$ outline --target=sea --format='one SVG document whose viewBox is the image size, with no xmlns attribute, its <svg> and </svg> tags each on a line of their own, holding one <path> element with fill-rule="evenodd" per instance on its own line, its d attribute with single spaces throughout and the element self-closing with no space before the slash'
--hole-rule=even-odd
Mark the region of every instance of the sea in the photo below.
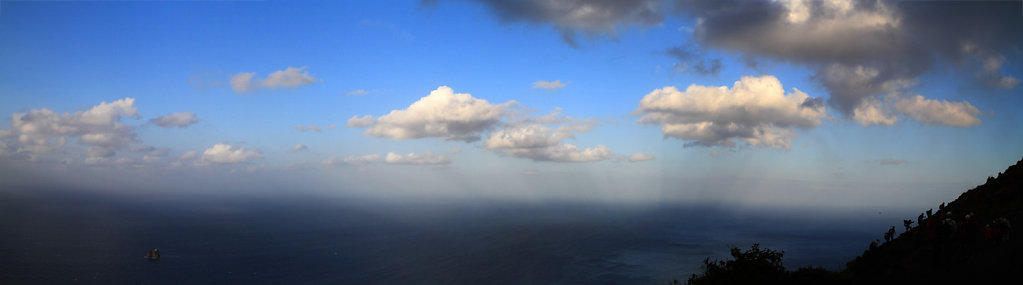
<svg viewBox="0 0 1023 285">
<path fill-rule="evenodd" d="M 901 218 L 865 210 L 832 211 L 794 207 L 752 208 L 699 203 L 646 203 L 641 205 L 600 202 L 377 199 L 362 199 L 300 195 L 231 196 L 149 195 L 137 194 L 124 197 L 62 191 L 0 192 L 0 284 L 666 284 L 700 272 L 704 261 L 725 259 L 731 247 L 747 249 L 756 242 L 760 247 L 784 252 L 784 265 L 790 269 L 807 266 L 840 269 L 891 226 L 901 222 Z M 161 259 L 154 261 L 143 258 L 150 249 L 160 249 Z"/>
</svg>

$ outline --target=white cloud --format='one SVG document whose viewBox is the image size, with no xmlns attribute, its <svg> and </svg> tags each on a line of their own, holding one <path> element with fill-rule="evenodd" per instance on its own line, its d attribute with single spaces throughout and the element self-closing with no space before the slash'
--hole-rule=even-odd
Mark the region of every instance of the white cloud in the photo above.
<svg viewBox="0 0 1023 285">
<path fill-rule="evenodd" d="M 860 106 L 854 109 L 852 119 L 864 126 L 875 125 L 880 125 L 889 126 L 894 124 L 899 120 L 894 116 L 887 112 L 884 108 L 881 101 L 876 99 L 870 98 L 871 99 L 864 100 Z"/>
<path fill-rule="evenodd" d="M 385 158 L 385 162 L 389 164 L 398 164 L 421 165 L 443 165 L 448 164 L 452 161 L 447 157 L 441 154 L 437 154 L 427 151 L 419 154 L 413 153 L 403 154 L 397 154 L 393 152 L 388 153 Z"/>
<path fill-rule="evenodd" d="M 636 153 L 627 157 L 628 162 L 637 162 L 653 160 L 655 158 L 652 154 L 644 153 Z"/>
<path fill-rule="evenodd" d="M 640 102 L 637 113 L 644 114 L 639 123 L 662 125 L 662 133 L 667 137 L 675 137 L 689 142 L 688 144 L 708 146 L 712 145 L 733 146 L 736 140 L 746 142 L 754 146 L 763 146 L 781 149 L 790 149 L 792 139 L 796 136 L 792 128 L 813 128 L 820 124 L 820 120 L 826 117 L 825 107 L 819 98 L 810 97 L 798 89 L 786 94 L 779 80 L 772 76 L 750 77 L 744 76 L 730 88 L 726 86 L 710 86 L 690 85 L 684 92 L 672 87 L 658 89 L 646 95 Z"/>
<path fill-rule="evenodd" d="M 358 116 L 354 116 L 347 121 L 347 126 L 349 127 L 358 128 L 371 126 L 375 123 L 375 119 L 370 115 L 366 115 L 361 117 Z"/>
<path fill-rule="evenodd" d="M 294 88 L 322 81 L 314 77 L 306 71 L 307 67 L 295 68 L 297 67 L 287 67 L 286 69 L 272 72 L 265 78 L 261 79 L 255 78 L 255 72 L 244 72 L 236 74 L 230 78 L 230 85 L 235 92 L 240 94 L 254 91 L 260 87 L 275 89 L 282 88 Z"/>
<path fill-rule="evenodd" d="M 372 116 L 354 117 L 347 122 L 349 127 L 369 127 L 364 133 L 371 136 L 400 140 L 415 139 L 429 137 L 438 137 L 444 140 L 450 140 L 470 142 L 479 140 L 480 134 L 498 124 L 506 113 L 506 109 L 516 102 L 512 101 L 501 104 L 490 104 L 487 100 L 475 98 L 466 93 L 455 94 L 452 89 L 446 86 L 441 86 L 416 102 L 412 104 L 405 110 L 395 110 L 374 120 Z"/>
<path fill-rule="evenodd" d="M 320 79 L 314 78 L 306 71 L 307 67 L 295 68 L 297 67 L 289 67 L 284 70 L 276 71 L 271 73 L 261 82 L 260 86 L 271 88 L 276 88 L 289 87 L 291 88 L 314 83 L 320 81 Z"/>
<path fill-rule="evenodd" d="M 253 82 L 254 72 L 244 73 L 245 72 L 234 75 L 230 79 L 230 84 L 233 90 L 237 93 L 241 94 L 250 92 L 255 90 L 256 86 Z"/>
<path fill-rule="evenodd" d="M 331 157 L 321 162 L 321 164 L 326 165 L 331 165 L 335 166 L 340 165 L 363 165 L 377 162 L 381 161 L 381 155 L 375 154 L 369 154 L 371 155 L 355 156 L 350 156 L 343 158 Z"/>
<path fill-rule="evenodd" d="M 349 164 L 366 164 L 380 161 L 382 156 L 375 154 L 369 154 L 371 155 L 355 156 L 350 156 L 345 158 L 344 161 Z"/>
<path fill-rule="evenodd" d="M 197 123 L 201 121 L 201 119 L 197 118 L 194 112 L 183 112 L 179 113 L 175 113 L 155 118 L 149 121 L 161 127 L 168 128 L 173 127 L 184 128 Z"/>
<path fill-rule="evenodd" d="M 244 147 L 221 143 L 219 143 L 204 151 L 200 159 L 203 164 L 207 163 L 228 164 L 241 163 L 263 158 L 263 154 L 257 150 L 251 150 Z"/>
<path fill-rule="evenodd" d="M 539 148 L 551 146 L 558 144 L 564 139 L 574 137 L 570 132 L 562 130 L 553 130 L 547 126 L 536 124 L 531 124 L 507 128 L 491 133 L 484 143 L 485 147 L 489 149 L 533 148 Z"/>
<path fill-rule="evenodd" d="M 74 113 L 65 113 L 61 114 L 45 108 L 32 110 L 27 113 L 13 113 L 11 122 L 12 128 L 10 135 L 17 136 L 18 151 L 36 155 L 56 150 L 54 146 L 60 147 L 66 144 L 67 140 L 76 138 L 84 145 L 90 146 L 86 154 L 91 157 L 110 157 L 114 155 L 115 151 L 128 146 L 136 140 L 135 126 L 124 125 L 119 122 L 124 116 L 138 118 L 137 109 L 134 105 L 134 99 L 129 97 L 108 103 L 104 102 L 87 110 Z"/>
<path fill-rule="evenodd" d="M 585 132 L 593 128 L 598 122 L 593 119 L 581 120 L 562 115 L 562 108 L 555 108 L 550 114 L 531 118 L 523 118 L 507 109 L 516 102 L 512 101 L 501 104 L 490 104 L 485 100 L 474 98 L 468 94 L 456 94 L 448 87 L 442 86 L 414 103 L 405 110 L 394 110 L 389 114 L 376 118 L 368 115 L 351 117 L 346 124 L 350 127 L 370 127 L 365 131 L 367 135 L 397 139 L 412 139 L 426 137 L 438 137 L 444 140 L 455 140 L 469 142 L 479 140 L 488 131 L 501 125 L 501 128 L 486 135 L 484 147 L 500 155 L 527 158 L 536 161 L 573 162 L 586 162 L 606 160 L 614 157 L 614 153 L 604 146 L 583 149 L 574 145 L 562 143 L 564 139 L 574 138 L 574 133 Z M 399 157 L 389 155 L 392 159 Z M 560 125 L 553 128 L 549 125 Z"/>
<path fill-rule="evenodd" d="M 570 126 L 563 126 L 553 129 L 547 126 L 538 124 L 523 124 L 521 125 L 513 126 L 491 133 L 484 144 L 486 148 L 500 154 L 516 157 L 527 158 L 537 161 L 568 162 L 592 162 L 605 160 L 614 156 L 613 152 L 605 146 L 599 145 L 593 148 L 581 149 L 574 145 L 560 142 L 568 138 L 574 138 L 573 131 L 581 131 Z"/>
<path fill-rule="evenodd" d="M 532 88 L 545 89 L 560 89 L 566 87 L 566 86 L 569 82 L 562 83 L 560 80 L 551 81 L 539 80 L 541 81 L 537 81 L 532 84 Z"/>
<path fill-rule="evenodd" d="M 506 149 L 501 150 L 511 156 L 529 158 L 538 161 L 565 162 L 594 162 L 606 160 L 613 157 L 614 153 L 608 148 L 602 145 L 598 145 L 592 148 L 581 149 L 573 144 L 562 143 L 556 145 L 540 148 L 524 148 Z"/>
<path fill-rule="evenodd" d="M 898 100 L 895 104 L 896 111 L 919 121 L 930 124 L 938 124 L 947 126 L 966 127 L 978 125 L 982 122 L 976 116 L 980 111 L 968 102 L 953 102 L 925 99 L 923 96 L 917 95 L 911 97 Z"/>
<path fill-rule="evenodd" d="M 307 150 L 307 146 L 303 144 L 297 144 L 292 148 L 288 151 L 292 153 L 304 150 Z"/>
</svg>

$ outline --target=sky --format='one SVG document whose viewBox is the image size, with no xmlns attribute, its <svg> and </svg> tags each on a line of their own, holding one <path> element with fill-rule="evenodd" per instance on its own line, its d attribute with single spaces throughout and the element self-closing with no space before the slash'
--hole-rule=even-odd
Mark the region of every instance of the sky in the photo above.
<svg viewBox="0 0 1023 285">
<path fill-rule="evenodd" d="M 483 199 L 516 201 L 689 202 L 788 207 L 920 207 L 950 200 L 1020 159 L 1023 148 L 1020 80 L 1023 76 L 1023 4 L 1019 1 L 604 1 L 568 0 L 566 1 L 2 1 L 0 7 L 0 185 L 7 194 L 54 188 L 132 196 L 159 193 L 277 196 L 307 194 L 384 199 Z"/>
</svg>

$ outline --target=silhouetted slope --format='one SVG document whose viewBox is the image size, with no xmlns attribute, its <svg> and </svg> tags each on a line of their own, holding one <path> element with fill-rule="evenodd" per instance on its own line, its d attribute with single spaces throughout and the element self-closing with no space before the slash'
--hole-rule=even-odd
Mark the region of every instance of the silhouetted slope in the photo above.
<svg viewBox="0 0 1023 285">
<path fill-rule="evenodd" d="M 1007 238 L 998 238 L 998 219 L 1005 217 L 1011 224 L 1023 222 L 1023 159 L 996 177 L 990 177 L 985 184 L 969 190 L 940 210 L 936 208 L 933 216 L 926 218 L 922 224 L 917 224 L 917 217 L 905 217 L 914 221 L 914 227 L 891 241 L 880 245 L 849 262 L 843 275 L 850 277 L 855 283 L 870 284 L 901 282 L 912 284 L 931 282 L 942 284 L 963 282 L 974 284 L 983 281 L 1006 280 L 1018 280 L 1023 270 L 1023 239 L 1009 227 Z M 992 225 L 992 231 L 985 232 L 985 225 Z"/>
</svg>

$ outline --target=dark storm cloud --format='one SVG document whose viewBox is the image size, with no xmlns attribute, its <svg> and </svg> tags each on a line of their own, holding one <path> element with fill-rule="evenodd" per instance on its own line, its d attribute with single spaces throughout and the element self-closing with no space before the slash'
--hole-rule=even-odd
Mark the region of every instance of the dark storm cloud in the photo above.
<svg viewBox="0 0 1023 285">
<path fill-rule="evenodd" d="M 941 56 L 955 61 L 960 64 L 971 65 L 980 69 L 975 78 L 977 82 L 990 87 L 1010 89 L 1019 83 L 1018 79 L 1000 75 L 999 70 L 1003 63 L 1009 62 L 1019 64 L 1023 39 L 1023 3 L 1016 1 L 953 1 L 931 2 L 904 1 L 897 4 L 904 16 L 904 23 L 911 31 L 937 53 Z"/>
<path fill-rule="evenodd" d="M 512 22 L 523 22 L 549 24 L 561 34 L 563 40 L 569 45 L 578 46 L 576 36 L 577 32 L 589 37 L 601 35 L 616 37 L 617 27 L 630 25 L 645 26 L 652 26 L 660 23 L 665 19 L 662 10 L 662 1 L 656 0 L 474 0 L 486 5 L 494 11 L 501 21 Z"/>
<path fill-rule="evenodd" d="M 698 20 L 693 36 L 705 47 L 726 49 L 747 56 L 776 59 L 809 66 L 815 70 L 814 78 L 831 92 L 830 105 L 849 115 L 869 97 L 903 88 L 931 69 L 937 59 L 948 60 L 964 70 L 974 70 L 979 83 L 1010 89 L 1018 83 L 1018 79 L 1001 75 L 1000 70 L 1004 63 L 1018 63 L 1022 36 L 1018 29 L 1023 26 L 1020 2 L 912 1 L 710 1 L 678 0 L 675 7 Z"/>
</svg>

